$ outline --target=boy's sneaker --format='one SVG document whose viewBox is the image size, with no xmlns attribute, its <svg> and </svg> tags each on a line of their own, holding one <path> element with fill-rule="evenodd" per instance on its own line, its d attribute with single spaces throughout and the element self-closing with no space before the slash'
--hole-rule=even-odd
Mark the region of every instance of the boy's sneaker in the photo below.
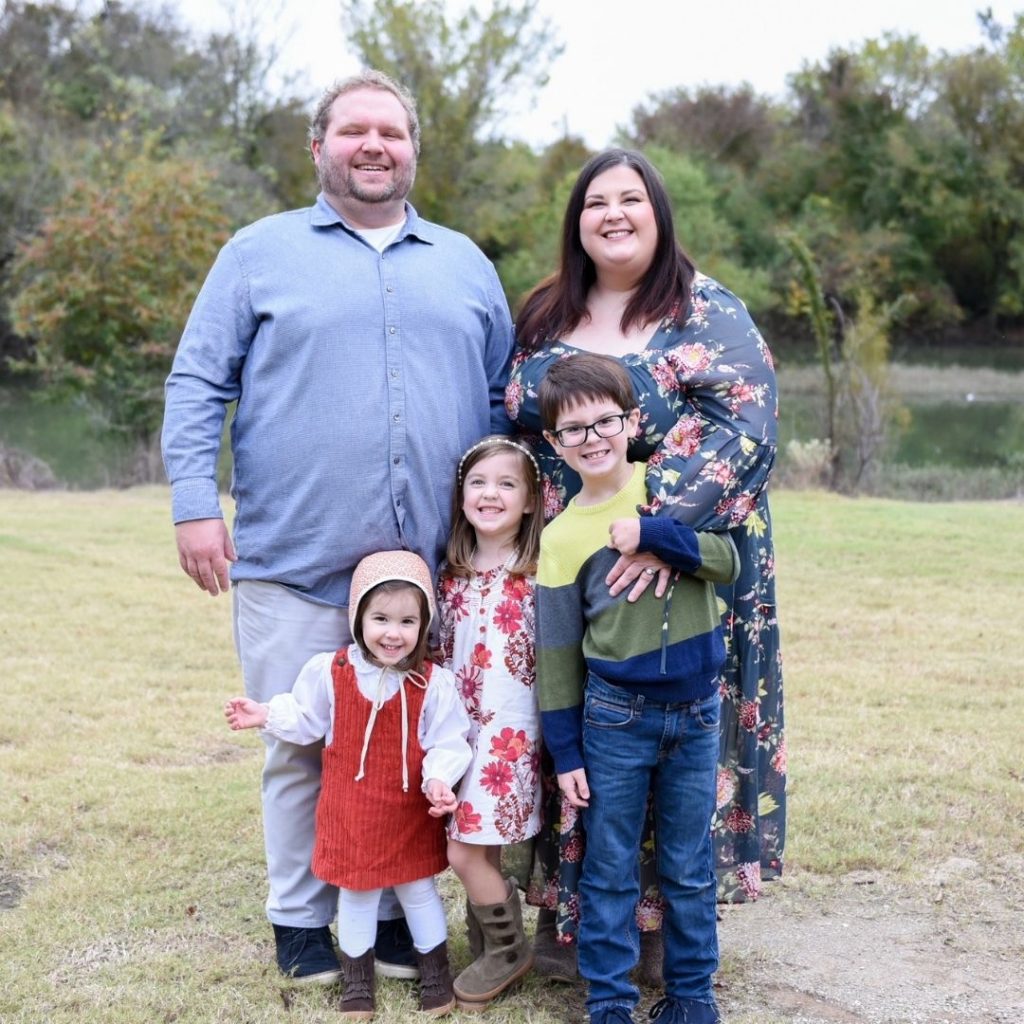
<svg viewBox="0 0 1024 1024">
<path fill-rule="evenodd" d="M 664 997 L 653 1005 L 649 1015 L 651 1020 L 657 1020 L 659 1024 L 720 1024 L 721 1020 L 716 1004 L 692 999 Z"/>
<path fill-rule="evenodd" d="M 631 1013 L 627 1008 L 620 1006 L 613 1006 L 596 1010 L 591 1013 L 590 1020 L 590 1024 L 635 1024 L 634 1019 Z"/>
<path fill-rule="evenodd" d="M 277 963 L 282 973 L 289 977 L 297 984 L 332 984 L 341 978 L 341 969 L 329 927 L 313 928 L 292 927 L 274 924 Z"/>
<path fill-rule="evenodd" d="M 411 936 L 404 916 L 396 919 L 378 921 L 374 947 L 375 965 L 375 972 L 378 976 L 406 980 L 415 980 L 421 976 Z"/>
</svg>

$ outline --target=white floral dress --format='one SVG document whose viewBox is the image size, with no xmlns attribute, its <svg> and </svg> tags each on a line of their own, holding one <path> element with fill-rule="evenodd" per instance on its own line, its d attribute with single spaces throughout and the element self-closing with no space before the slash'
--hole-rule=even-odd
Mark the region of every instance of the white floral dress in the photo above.
<svg viewBox="0 0 1024 1024">
<path fill-rule="evenodd" d="M 458 805 L 448 824 L 448 838 L 471 844 L 509 845 L 534 836 L 540 829 L 540 719 L 536 699 L 534 641 L 535 629 L 534 580 L 499 567 L 467 579 L 442 573 L 439 594 L 443 664 L 453 672 L 471 723 L 469 740 L 474 756 L 458 788 Z"/>
</svg>

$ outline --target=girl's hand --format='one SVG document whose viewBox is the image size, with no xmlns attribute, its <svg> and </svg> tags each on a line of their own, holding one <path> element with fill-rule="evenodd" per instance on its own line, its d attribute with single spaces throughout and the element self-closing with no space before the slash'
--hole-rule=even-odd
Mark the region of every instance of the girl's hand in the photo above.
<svg viewBox="0 0 1024 1024">
<path fill-rule="evenodd" d="M 638 517 L 622 518 L 611 523 L 609 527 L 609 539 L 608 546 L 619 551 L 623 555 L 634 555 L 637 551 L 640 540 L 640 521 Z"/>
<path fill-rule="evenodd" d="M 427 812 L 434 817 L 442 817 L 455 811 L 457 806 L 457 799 L 453 791 L 443 781 L 436 779 L 429 779 L 424 788 L 424 792 L 431 806 Z"/>
<path fill-rule="evenodd" d="M 231 729 L 235 731 L 255 727 L 261 727 L 265 725 L 268 717 L 268 709 L 265 705 L 244 697 L 229 699 L 224 706 L 224 714 Z"/>
<path fill-rule="evenodd" d="M 657 578 L 655 594 L 658 598 L 663 596 L 671 579 L 672 569 L 655 555 L 647 552 L 641 554 L 623 555 L 619 558 L 606 577 L 610 595 L 614 597 L 631 585 L 632 589 L 626 599 L 630 602 L 636 601 L 647 588 L 653 579 Z"/>
<path fill-rule="evenodd" d="M 586 776 L 585 769 L 581 768 L 571 772 L 558 774 L 557 778 L 560 789 L 571 805 L 578 808 L 588 807 L 590 794 Z"/>
</svg>

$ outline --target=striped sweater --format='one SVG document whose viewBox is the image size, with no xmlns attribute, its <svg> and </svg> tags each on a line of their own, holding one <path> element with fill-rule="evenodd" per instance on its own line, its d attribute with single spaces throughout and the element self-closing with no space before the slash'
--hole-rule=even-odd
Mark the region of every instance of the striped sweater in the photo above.
<svg viewBox="0 0 1024 1024">
<path fill-rule="evenodd" d="M 537 637 L 537 687 L 544 739 L 559 774 L 582 768 L 582 705 L 586 675 L 589 670 L 611 684 L 663 702 L 688 702 L 705 698 L 714 692 L 726 652 L 713 582 L 734 582 L 739 570 L 738 554 L 729 535 L 701 532 L 668 517 L 641 517 L 640 552 L 651 552 L 681 572 L 660 599 L 651 585 L 636 603 L 626 601 L 626 592 L 611 598 L 605 578 L 620 554 L 607 546 L 609 525 L 617 519 L 636 516 L 636 507 L 646 502 L 644 463 L 637 463 L 629 483 L 607 503 L 581 507 L 573 500 L 543 531 L 536 589 Z"/>
</svg>

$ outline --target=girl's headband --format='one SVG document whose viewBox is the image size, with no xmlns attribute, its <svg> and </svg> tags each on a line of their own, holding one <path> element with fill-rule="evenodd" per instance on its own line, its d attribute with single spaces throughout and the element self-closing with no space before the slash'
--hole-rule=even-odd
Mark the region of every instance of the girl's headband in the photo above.
<svg viewBox="0 0 1024 1024">
<path fill-rule="evenodd" d="M 506 446 L 517 450 L 526 456 L 534 470 L 538 485 L 541 485 L 541 472 L 537 461 L 534 455 L 526 446 L 504 437 L 488 437 L 478 442 L 467 449 L 460 459 L 457 470 L 457 486 L 461 486 L 463 482 L 463 468 L 466 461 L 474 452 L 486 447 Z"/>
</svg>

